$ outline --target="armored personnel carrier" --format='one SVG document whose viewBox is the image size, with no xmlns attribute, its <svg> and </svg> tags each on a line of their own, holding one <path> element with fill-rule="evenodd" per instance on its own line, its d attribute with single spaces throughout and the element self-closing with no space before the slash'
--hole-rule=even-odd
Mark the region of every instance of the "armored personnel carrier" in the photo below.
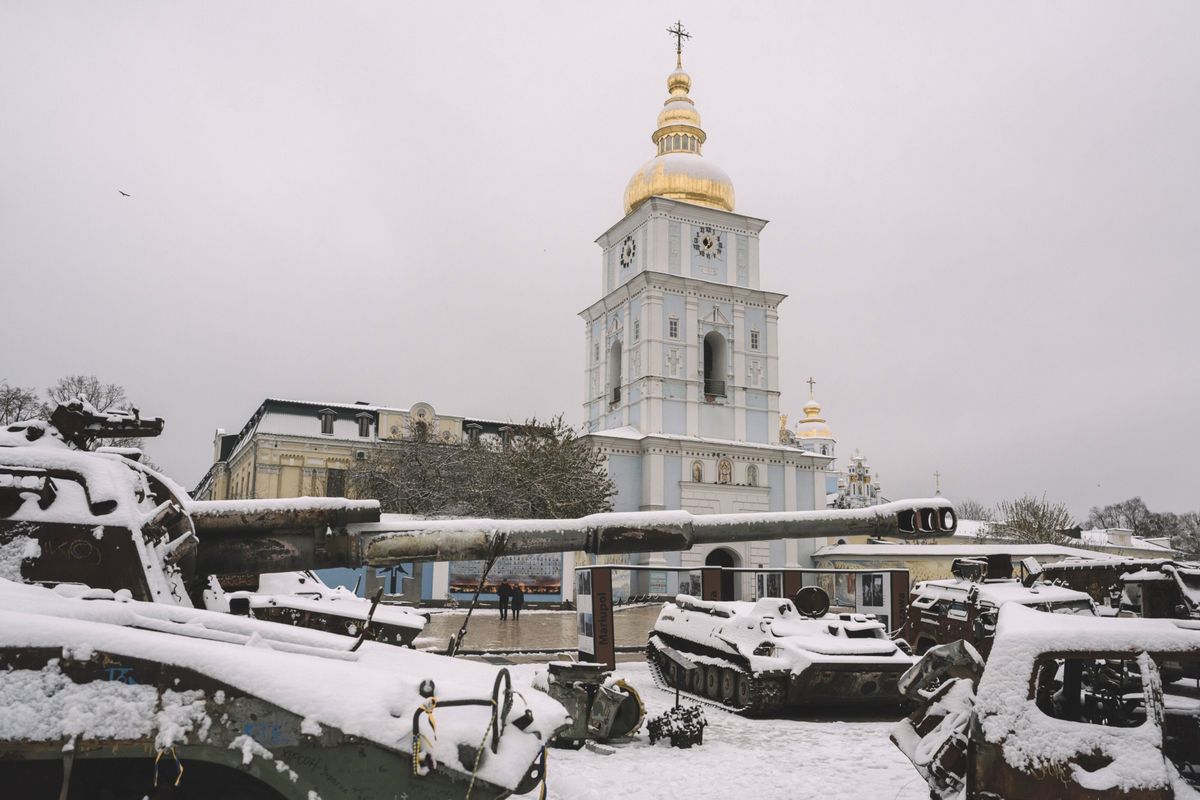
<svg viewBox="0 0 1200 800">
<path fill-rule="evenodd" d="M 647 643 L 647 659 L 656 682 L 665 688 L 678 689 L 741 713 L 772 714 L 794 707 L 900 704 L 902 698 L 896 687 L 898 678 L 916 661 L 889 639 L 883 625 L 867 614 L 828 614 L 829 600 L 818 587 L 807 587 L 800 591 L 818 596 L 816 604 L 805 602 L 805 614 L 788 598 L 763 598 L 753 602 L 704 601 L 683 594 L 663 606 Z M 686 685 L 675 686 L 677 670 L 671 670 L 663 648 L 683 654 L 697 666 L 686 673 Z"/>
</svg>

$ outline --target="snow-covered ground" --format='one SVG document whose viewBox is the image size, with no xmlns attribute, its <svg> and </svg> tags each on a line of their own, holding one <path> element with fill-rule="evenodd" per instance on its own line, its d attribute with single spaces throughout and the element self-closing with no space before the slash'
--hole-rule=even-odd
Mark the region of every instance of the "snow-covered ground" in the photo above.
<svg viewBox="0 0 1200 800">
<path fill-rule="evenodd" d="M 664 740 L 650 747 L 644 727 L 634 742 L 604 746 L 616 751 L 607 756 L 586 748 L 576 751 L 551 748 L 548 762 L 549 798 L 556 800 L 611 800 L 615 798 L 685 798 L 689 800 L 743 798 L 754 800 L 816 800 L 925 800 L 929 796 L 926 784 L 887 736 L 894 722 L 857 719 L 838 721 L 833 716 L 781 719 L 749 719 L 705 705 L 706 727 L 703 745 L 686 750 L 673 748 Z M 657 715 L 673 704 L 674 695 L 655 687 L 644 662 L 619 663 L 617 672 L 641 692 L 649 716 Z M 518 673 L 538 668 L 534 665 L 520 665 L 509 668 Z M 537 797 L 537 790 L 525 797 Z"/>
</svg>

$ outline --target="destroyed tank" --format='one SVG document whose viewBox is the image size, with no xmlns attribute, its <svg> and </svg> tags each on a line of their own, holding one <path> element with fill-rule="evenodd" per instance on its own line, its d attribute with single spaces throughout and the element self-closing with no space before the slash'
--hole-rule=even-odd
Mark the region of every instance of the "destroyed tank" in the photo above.
<svg viewBox="0 0 1200 800">
<path fill-rule="evenodd" d="M 315 798 L 497 796 L 531 791 L 544 776 L 544 748 L 570 720 L 562 704 L 526 685 L 514 686 L 506 669 L 393 646 L 378 607 L 331 594 L 317 599 L 278 594 L 234 593 L 244 617 L 197 608 L 221 581 L 262 590 L 259 571 L 362 564 L 351 522 L 378 519 L 378 503 L 330 499 L 194 504 L 176 484 L 139 462 L 137 450 L 89 449 L 97 437 L 157 434 L 163 422 L 130 412 L 101 414 L 80 401 L 59 406 L 50 421 L 25 422 L 0 431 L 0 705 L 0 781 L 29 798 L 160 797 Z M 289 603 L 302 617 L 272 621 L 251 617 Z M 268 579 L 269 589 L 306 588 L 294 576 L 289 587 Z M 356 629 L 339 628 L 334 619 L 354 620 Z M 407 630 L 418 631 L 424 618 L 403 610 L 416 620 Z"/>
<path fill-rule="evenodd" d="M 428 618 L 407 608 L 367 601 L 325 586 L 309 569 L 362 564 L 358 537 L 349 530 L 350 524 L 379 519 L 379 503 L 332 498 L 198 502 L 163 475 L 141 463 L 139 450 L 90 447 L 100 437 L 156 436 L 163 429 L 162 419 L 142 419 L 136 411 L 101 413 L 79 400 L 59 405 L 49 421 L 28 421 L 0 430 L 0 577 L 37 583 L 76 583 L 99 589 L 128 591 L 132 599 L 219 610 L 397 645 L 412 645 Z"/>
<path fill-rule="evenodd" d="M 872 615 L 852 613 L 828 613 L 829 597 L 817 586 L 801 588 L 797 604 L 785 598 L 761 598 L 754 602 L 706 601 L 682 594 L 664 605 L 647 642 L 647 660 L 656 683 L 746 714 L 775 714 L 790 708 L 824 706 L 898 705 L 902 700 L 896 681 L 916 660 L 889 638 L 883 625 Z M 691 668 L 676 668 L 682 662 Z"/>
<path fill-rule="evenodd" d="M 569 721 L 565 709 L 550 697 L 513 681 L 503 668 L 301 628 L 176 605 L 133 600 L 131 594 L 62 583 L 52 588 L 0 581 L 0 786 L 19 787 L 22 800 L 144 797 L 327 800 L 357 800 L 364 797 L 496 797 L 532 791 L 545 775 L 544 746 Z"/>
</svg>

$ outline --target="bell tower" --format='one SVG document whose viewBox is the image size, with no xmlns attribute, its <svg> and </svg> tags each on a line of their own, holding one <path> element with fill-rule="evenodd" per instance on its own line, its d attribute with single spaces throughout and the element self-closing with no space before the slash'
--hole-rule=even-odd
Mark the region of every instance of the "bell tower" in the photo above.
<svg viewBox="0 0 1200 800">
<path fill-rule="evenodd" d="M 617 511 L 683 509 L 698 513 L 762 512 L 825 508 L 827 471 L 834 456 L 780 440 L 779 309 L 786 295 L 761 288 L 759 239 L 767 221 L 738 212 L 732 179 L 704 154 L 709 138 L 691 94 L 693 83 L 682 63 L 682 44 L 689 36 L 678 23 L 668 30 L 675 39 L 676 62 L 666 81 L 667 94 L 650 136 L 654 154 L 630 177 L 624 192 L 624 216 L 596 239 L 600 252 L 600 298 L 579 313 L 584 323 L 584 409 L 589 441 L 606 456 L 609 473 L 618 490 L 613 504 Z M 819 542 L 746 543 L 712 555 L 739 566 L 810 565 L 807 555 Z M 649 564 L 704 564 L 711 547 L 687 552 L 649 556 Z M 653 577 L 639 591 L 658 593 L 672 589 L 664 572 L 659 586 Z"/>
</svg>

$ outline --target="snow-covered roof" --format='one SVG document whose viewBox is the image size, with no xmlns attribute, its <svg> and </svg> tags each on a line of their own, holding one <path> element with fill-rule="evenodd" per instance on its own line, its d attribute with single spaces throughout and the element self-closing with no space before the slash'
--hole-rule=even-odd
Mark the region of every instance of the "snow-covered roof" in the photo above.
<svg viewBox="0 0 1200 800">
<path fill-rule="evenodd" d="M 621 427 L 589 432 L 589 436 L 632 441 L 641 441 L 647 439 L 664 440 L 715 446 L 742 447 L 751 446 L 757 449 L 764 449 L 797 454 L 833 461 L 835 457 L 831 455 L 824 455 L 795 446 L 767 443 L 750 442 L 676 434 L 661 433 L 645 434 L 630 426 Z"/>
<path fill-rule="evenodd" d="M 1072 556 L 1082 559 L 1107 559 L 1107 555 L 1088 550 L 1051 544 L 955 544 L 827 545 L 814 552 L 815 558 L 856 557 L 902 558 L 932 558 L 985 556 L 995 554 L 1009 554 L 1015 558 L 1024 558 L 1030 556 Z"/>
<path fill-rule="evenodd" d="M 959 518 L 958 526 L 954 536 L 957 538 L 976 538 L 989 535 L 992 528 L 992 523 L 985 521 Z"/>
<path fill-rule="evenodd" d="M 1050 584 L 1036 584 L 1031 587 L 1026 587 L 1016 580 L 1008 579 L 1004 580 L 973 582 L 958 579 L 922 581 L 914 589 L 923 596 L 931 595 L 951 599 L 963 599 L 973 587 L 979 587 L 979 599 L 998 605 L 1009 602 L 1015 602 L 1028 605 L 1080 601 L 1090 601 L 1090 596 L 1083 592 Z"/>
</svg>

